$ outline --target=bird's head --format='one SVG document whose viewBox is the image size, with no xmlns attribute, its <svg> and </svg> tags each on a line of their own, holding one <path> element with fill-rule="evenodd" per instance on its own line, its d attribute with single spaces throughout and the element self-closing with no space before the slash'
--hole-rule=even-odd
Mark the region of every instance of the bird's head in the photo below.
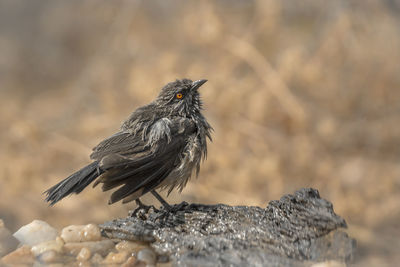
<svg viewBox="0 0 400 267">
<path fill-rule="evenodd" d="M 183 79 L 182 80 L 178 80 L 169 83 L 163 87 L 156 101 L 160 104 L 169 109 L 171 113 L 176 113 L 182 116 L 186 116 L 188 117 L 201 110 L 202 106 L 199 93 L 198 88 L 208 80 L 200 80 L 194 81 L 187 79 Z"/>
</svg>

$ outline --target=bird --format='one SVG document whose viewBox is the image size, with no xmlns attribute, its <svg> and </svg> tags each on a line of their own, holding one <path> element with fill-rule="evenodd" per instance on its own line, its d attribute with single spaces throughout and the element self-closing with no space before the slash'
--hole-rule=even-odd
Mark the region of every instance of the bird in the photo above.
<svg viewBox="0 0 400 267">
<path fill-rule="evenodd" d="M 202 113 L 203 106 L 198 89 L 208 81 L 204 79 L 193 81 L 187 78 L 167 83 L 161 90 L 158 96 L 152 102 L 136 109 L 122 124 L 119 131 L 102 141 L 92 149 L 90 157 L 92 162 L 45 191 L 46 196 L 45 200 L 52 206 L 67 196 L 80 193 L 93 182 L 93 187 L 102 184 L 102 191 L 115 190 L 111 195 L 108 203 L 112 204 L 122 200 L 122 204 L 134 201 L 141 208 L 150 207 L 145 205 L 140 201 L 140 197 L 150 192 L 162 205 L 166 211 L 173 209 L 155 190 L 167 190 L 169 195 L 174 188 L 181 192 L 190 178 L 194 175 L 198 176 L 200 169 L 200 163 L 207 158 L 207 142 L 212 141 L 211 133 L 213 129 Z"/>
</svg>

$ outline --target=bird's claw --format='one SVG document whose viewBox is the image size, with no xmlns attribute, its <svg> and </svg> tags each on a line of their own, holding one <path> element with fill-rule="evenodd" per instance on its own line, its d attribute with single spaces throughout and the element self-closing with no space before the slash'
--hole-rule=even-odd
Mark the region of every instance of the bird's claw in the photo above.
<svg viewBox="0 0 400 267">
<path fill-rule="evenodd" d="M 145 214 L 148 214 L 150 209 L 152 209 L 156 212 L 159 212 L 159 210 L 152 205 L 145 205 L 141 203 L 140 203 L 136 209 L 132 212 L 130 216 L 133 217 L 139 217 L 143 219 L 144 216 L 145 218 Z"/>
<path fill-rule="evenodd" d="M 189 204 L 186 202 L 184 201 L 178 204 L 173 205 L 169 211 L 170 212 L 176 213 L 177 212 L 182 210 L 186 210 L 185 209 Z"/>
</svg>

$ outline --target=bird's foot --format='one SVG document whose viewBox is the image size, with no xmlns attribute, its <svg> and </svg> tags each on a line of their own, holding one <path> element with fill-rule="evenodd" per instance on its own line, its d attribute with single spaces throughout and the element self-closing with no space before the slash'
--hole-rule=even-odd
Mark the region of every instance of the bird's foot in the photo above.
<svg viewBox="0 0 400 267">
<path fill-rule="evenodd" d="M 159 212 L 159 210 L 152 205 L 146 205 L 142 203 L 138 198 L 136 201 L 136 203 L 138 207 L 134 210 L 130 216 L 133 217 L 139 217 L 143 219 L 145 219 L 145 215 L 148 214 L 150 209 L 152 209 L 156 212 Z"/>
<path fill-rule="evenodd" d="M 150 214 L 148 218 L 153 222 L 157 222 L 161 225 L 168 227 L 173 227 L 185 223 L 185 209 L 188 205 L 188 203 L 184 202 L 182 202 L 182 203 L 170 206 L 167 209 L 165 206 L 161 207 L 159 211 L 154 213 Z"/>
<path fill-rule="evenodd" d="M 164 225 L 167 226 L 174 226 L 185 223 L 185 215 L 186 211 L 184 210 L 190 205 L 186 202 L 181 202 L 183 203 L 173 205 L 163 206 L 155 213 L 150 214 L 149 219 L 153 221 L 158 221 Z"/>
<path fill-rule="evenodd" d="M 186 202 L 184 201 L 181 203 L 172 205 L 166 204 L 168 205 L 163 204 L 160 208 L 160 209 L 155 212 L 162 213 L 168 213 L 172 214 L 181 211 L 185 211 L 185 208 L 189 206 L 190 205 Z"/>
</svg>

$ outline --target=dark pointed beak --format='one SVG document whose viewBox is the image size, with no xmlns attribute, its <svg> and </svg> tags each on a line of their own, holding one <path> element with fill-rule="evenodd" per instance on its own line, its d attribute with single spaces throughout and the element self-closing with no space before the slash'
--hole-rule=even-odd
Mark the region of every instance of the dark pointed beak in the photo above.
<svg viewBox="0 0 400 267">
<path fill-rule="evenodd" d="M 192 85 L 191 91 L 192 90 L 196 90 L 205 83 L 208 81 L 205 79 L 201 79 L 203 80 L 198 80 L 193 82 Z"/>
</svg>

